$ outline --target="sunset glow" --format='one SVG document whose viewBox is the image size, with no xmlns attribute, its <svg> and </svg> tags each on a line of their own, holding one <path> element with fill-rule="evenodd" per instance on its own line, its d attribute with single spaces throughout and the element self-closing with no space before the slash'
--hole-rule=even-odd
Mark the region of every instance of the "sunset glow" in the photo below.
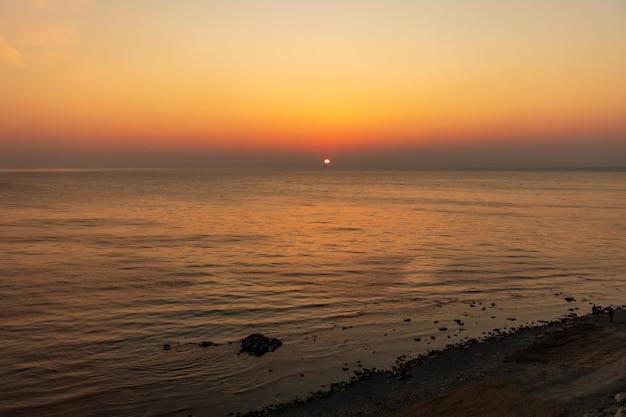
<svg viewBox="0 0 626 417">
<path fill-rule="evenodd" d="M 620 0 L 596 2 L 577 0 L 506 2 L 483 0 L 471 3 L 454 0 L 435 2 L 357 0 L 185 2 L 162 0 L 123 2 L 103 0 L 1 0 L 0 13 L 0 167 L 51 165 L 105 165 L 125 157 L 129 165 L 167 160 L 168 155 L 179 155 L 174 164 L 184 164 L 185 155 L 248 154 L 281 152 L 308 155 L 314 163 L 323 151 L 347 155 L 390 152 L 441 150 L 443 159 L 449 149 L 495 149 L 492 160 L 508 154 L 513 164 L 525 165 L 533 161 L 512 158 L 520 148 L 533 147 L 533 154 L 564 148 L 572 160 L 546 159 L 546 163 L 582 164 L 592 150 L 590 163 L 613 166 L 626 158 L 626 3 Z M 141 162 L 141 154 L 160 155 L 160 159 Z"/>
</svg>

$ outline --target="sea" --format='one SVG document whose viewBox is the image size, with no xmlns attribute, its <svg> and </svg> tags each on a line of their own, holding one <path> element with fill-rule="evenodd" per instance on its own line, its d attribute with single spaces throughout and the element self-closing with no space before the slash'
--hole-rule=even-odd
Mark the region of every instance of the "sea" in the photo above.
<svg viewBox="0 0 626 417">
<path fill-rule="evenodd" d="M 505 332 L 591 312 L 591 306 L 620 306 L 626 303 L 626 169 L 588 169 L 357 171 L 322 168 L 308 171 L 101 170 L 0 171 L 0 413 L 1 417 L 220 416 L 243 414 L 271 405 L 295 401 L 351 380 L 361 372 L 391 371 L 398 358 L 409 358 Z M 259 357 L 240 351 L 242 339 L 255 332 L 282 341 L 280 348 Z"/>
</svg>

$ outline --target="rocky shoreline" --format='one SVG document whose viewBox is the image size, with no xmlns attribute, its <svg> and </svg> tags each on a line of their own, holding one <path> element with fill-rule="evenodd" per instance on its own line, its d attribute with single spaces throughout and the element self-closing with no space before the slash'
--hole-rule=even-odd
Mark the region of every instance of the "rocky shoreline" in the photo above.
<svg viewBox="0 0 626 417">
<path fill-rule="evenodd" d="M 358 368 L 348 382 L 330 384 L 326 390 L 313 393 L 308 398 L 298 398 L 288 403 L 268 406 L 264 409 L 231 416 L 257 417 L 350 416 L 441 416 L 454 414 L 456 407 L 467 407 L 462 415 L 499 416 L 504 414 L 512 416 L 574 416 L 601 417 L 626 415 L 623 404 L 626 390 L 626 360 L 622 357 L 626 348 L 626 309 L 622 306 L 614 308 L 614 322 L 604 315 L 596 321 L 592 315 L 577 317 L 573 315 L 561 320 L 504 331 L 493 332 L 481 340 L 472 339 L 411 358 L 404 355 L 397 358 L 395 366 L 389 370 Z"/>
</svg>

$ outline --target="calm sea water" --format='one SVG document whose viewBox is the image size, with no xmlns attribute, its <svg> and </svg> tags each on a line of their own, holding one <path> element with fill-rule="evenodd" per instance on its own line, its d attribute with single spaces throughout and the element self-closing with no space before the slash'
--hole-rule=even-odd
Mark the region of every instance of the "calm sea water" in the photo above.
<svg viewBox="0 0 626 417">
<path fill-rule="evenodd" d="M 347 172 L 329 169 L 307 172 L 73 171 L 0 173 L 0 416 L 217 416 L 256 409 L 268 404 L 288 401 L 351 377 L 345 368 L 390 368 L 399 354 L 415 355 L 500 329 L 576 314 L 587 314 L 591 303 L 621 305 L 626 302 L 626 171 L 484 171 Z M 239 339 L 257 331 L 283 340 L 283 347 L 260 358 L 238 355 Z M 214 341 L 218 346 L 201 348 L 201 341 Z"/>
</svg>

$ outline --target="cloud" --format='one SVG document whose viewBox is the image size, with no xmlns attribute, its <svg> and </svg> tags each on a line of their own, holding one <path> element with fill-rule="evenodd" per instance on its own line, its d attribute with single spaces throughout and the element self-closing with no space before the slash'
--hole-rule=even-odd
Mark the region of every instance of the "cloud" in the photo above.
<svg viewBox="0 0 626 417">
<path fill-rule="evenodd" d="M 80 33 L 76 29 L 76 20 L 80 15 L 77 10 L 88 5 L 90 0 L 0 0 L 0 3 L 7 1 L 6 5 L 0 6 L 0 64 L 7 64 L 15 66 L 33 65 L 37 63 L 48 63 L 60 60 L 66 57 L 71 47 L 76 44 L 80 37 Z"/>
<path fill-rule="evenodd" d="M 22 56 L 18 50 L 14 48 L 6 42 L 2 36 L 0 36 L 0 60 L 11 65 L 16 66 L 24 66 L 24 62 Z"/>
</svg>

